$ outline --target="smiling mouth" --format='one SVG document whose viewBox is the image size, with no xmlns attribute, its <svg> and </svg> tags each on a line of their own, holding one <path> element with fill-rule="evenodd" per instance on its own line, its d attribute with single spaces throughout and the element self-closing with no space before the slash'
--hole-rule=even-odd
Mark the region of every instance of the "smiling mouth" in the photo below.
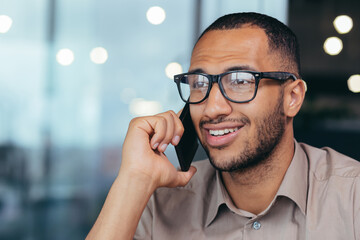
<svg viewBox="0 0 360 240">
<path fill-rule="evenodd" d="M 240 129 L 238 128 L 240 127 L 235 127 L 237 128 L 229 128 L 217 130 L 209 130 L 210 135 L 213 136 L 222 136 L 226 135 L 230 133 L 232 133 Z"/>
</svg>

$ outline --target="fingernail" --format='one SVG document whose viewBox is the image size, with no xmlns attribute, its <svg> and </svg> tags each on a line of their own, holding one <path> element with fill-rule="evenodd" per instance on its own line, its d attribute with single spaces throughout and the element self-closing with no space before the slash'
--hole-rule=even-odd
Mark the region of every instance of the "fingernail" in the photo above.
<svg viewBox="0 0 360 240">
<path fill-rule="evenodd" d="M 175 136 L 173 140 L 173 142 L 176 146 L 179 142 L 180 140 L 180 137 L 179 136 Z"/>
<path fill-rule="evenodd" d="M 166 149 L 168 145 L 169 144 L 163 144 L 160 148 L 160 150 L 164 152 Z"/>
<path fill-rule="evenodd" d="M 155 143 L 152 148 L 155 149 L 158 147 L 159 143 Z"/>
</svg>

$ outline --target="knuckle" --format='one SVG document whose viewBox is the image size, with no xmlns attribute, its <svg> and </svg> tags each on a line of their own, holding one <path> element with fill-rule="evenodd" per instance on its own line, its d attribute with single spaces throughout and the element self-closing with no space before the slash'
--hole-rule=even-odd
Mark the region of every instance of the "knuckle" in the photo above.
<svg viewBox="0 0 360 240">
<path fill-rule="evenodd" d="M 159 120 L 161 123 L 162 124 L 166 124 L 167 121 L 165 117 L 163 116 L 159 116 Z"/>
<path fill-rule="evenodd" d="M 173 115 L 172 113 L 174 112 L 172 110 L 168 110 L 168 111 L 162 113 L 159 115 L 167 119 L 172 119 Z"/>
<path fill-rule="evenodd" d="M 166 134 L 165 140 L 168 142 L 170 142 L 171 141 L 173 137 L 173 133 L 169 132 Z"/>
<path fill-rule="evenodd" d="M 179 119 L 176 121 L 177 129 L 179 129 L 179 131 L 183 131 L 184 129 L 184 127 L 183 122 Z"/>
<path fill-rule="evenodd" d="M 129 125 L 129 126 L 133 126 L 137 124 L 139 122 L 140 118 L 141 117 L 136 117 L 132 119 L 131 118 Z"/>
<path fill-rule="evenodd" d="M 180 124 L 179 129 L 178 127 L 179 132 L 183 133 L 185 129 L 183 125 L 184 124 Z"/>
<path fill-rule="evenodd" d="M 170 110 L 167 112 L 173 116 L 177 114 L 173 111 L 173 110 Z"/>
</svg>

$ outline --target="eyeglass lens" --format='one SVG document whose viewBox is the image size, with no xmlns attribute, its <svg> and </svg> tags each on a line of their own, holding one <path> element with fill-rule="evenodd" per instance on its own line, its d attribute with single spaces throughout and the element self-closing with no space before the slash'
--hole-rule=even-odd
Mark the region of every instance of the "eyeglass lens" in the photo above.
<svg viewBox="0 0 360 240">
<path fill-rule="evenodd" d="M 236 101 L 247 101 L 251 99 L 255 93 L 255 88 L 256 82 L 255 77 L 253 74 L 246 72 L 235 72 L 222 75 L 221 80 L 222 89 L 229 99 Z M 207 76 L 199 74 L 190 74 L 184 75 L 180 82 L 180 91 L 183 99 L 185 100 L 189 99 L 192 103 L 201 101 L 205 98 L 210 86 L 210 80 Z"/>
</svg>

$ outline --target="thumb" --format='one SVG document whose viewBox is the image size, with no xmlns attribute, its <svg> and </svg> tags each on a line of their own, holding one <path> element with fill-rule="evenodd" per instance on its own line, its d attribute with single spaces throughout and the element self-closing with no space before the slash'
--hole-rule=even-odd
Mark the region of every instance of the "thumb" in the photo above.
<svg viewBox="0 0 360 240">
<path fill-rule="evenodd" d="M 191 166 L 187 172 L 183 172 L 179 171 L 177 177 L 177 186 L 178 186 L 182 187 L 186 185 L 195 174 L 197 170 L 194 166 Z"/>
<path fill-rule="evenodd" d="M 183 108 L 175 114 L 178 116 L 179 118 L 181 114 L 184 108 Z"/>
</svg>

